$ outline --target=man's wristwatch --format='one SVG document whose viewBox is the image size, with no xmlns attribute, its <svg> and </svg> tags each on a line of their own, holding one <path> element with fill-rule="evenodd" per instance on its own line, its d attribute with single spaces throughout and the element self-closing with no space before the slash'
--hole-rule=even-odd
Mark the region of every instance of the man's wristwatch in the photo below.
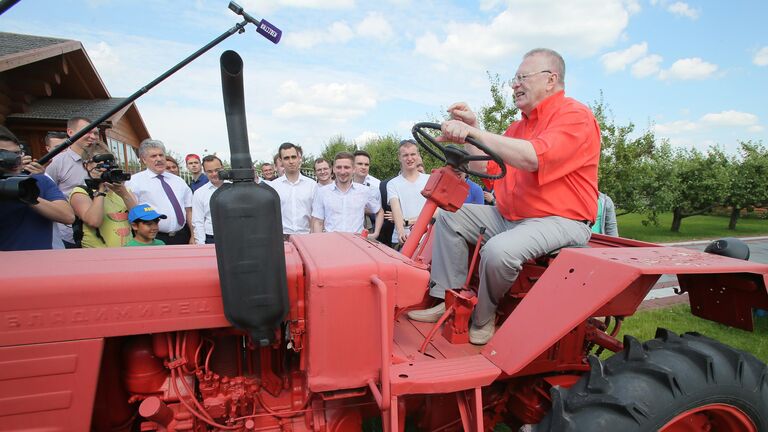
<svg viewBox="0 0 768 432">
<path fill-rule="evenodd" d="M 106 197 L 107 195 L 107 193 L 105 192 L 98 192 L 93 196 L 96 197 L 100 196 L 102 197 Z"/>
</svg>

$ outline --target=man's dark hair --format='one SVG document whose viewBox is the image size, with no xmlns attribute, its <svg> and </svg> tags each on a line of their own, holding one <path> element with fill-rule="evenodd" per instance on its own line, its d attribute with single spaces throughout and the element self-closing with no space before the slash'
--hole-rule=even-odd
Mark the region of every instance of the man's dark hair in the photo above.
<svg viewBox="0 0 768 432">
<path fill-rule="evenodd" d="M 200 164 L 204 164 L 206 162 L 218 161 L 223 167 L 223 163 L 220 158 L 215 155 L 208 155 L 204 157 L 203 156 L 202 163 Z"/>
<path fill-rule="evenodd" d="M 278 157 L 281 158 L 281 155 L 282 151 L 287 150 L 292 148 L 295 149 L 299 157 L 301 157 L 303 153 L 302 148 L 299 146 L 289 142 L 284 142 L 286 143 L 281 144 L 278 149 Z"/>
<path fill-rule="evenodd" d="M 398 149 L 399 149 L 405 146 L 413 145 L 418 146 L 418 145 L 415 140 L 411 139 L 406 139 L 399 142 Z"/>
<path fill-rule="evenodd" d="M 370 162 L 371 159 L 370 154 L 367 152 L 363 150 L 357 150 L 353 153 L 354 157 L 361 156 L 363 156 L 367 157 Z"/>
<path fill-rule="evenodd" d="M 337 153 L 334 158 L 334 164 L 337 160 L 342 159 L 347 159 L 353 162 L 354 164 L 354 154 L 351 153 L 346 151 L 342 151 L 342 152 Z"/>
<path fill-rule="evenodd" d="M 68 138 L 66 132 L 58 131 L 50 131 L 45 135 L 44 140 L 45 144 L 49 146 L 50 144 L 50 140 L 53 139 L 64 139 Z"/>
<path fill-rule="evenodd" d="M 83 121 L 89 124 L 93 121 L 92 120 L 88 118 L 80 116 L 70 118 L 67 122 L 67 127 L 68 129 L 72 129 L 74 130 L 77 125 L 78 122 Z"/>
<path fill-rule="evenodd" d="M 314 160 L 313 166 L 316 167 L 317 164 L 320 163 L 324 162 L 328 164 L 329 166 L 331 165 L 329 161 L 322 157 L 319 157 Z"/>
<path fill-rule="evenodd" d="M 0 125 L 0 140 L 5 141 L 9 141 L 14 143 L 20 145 L 20 143 L 18 139 L 15 134 L 14 134 L 8 129 L 4 126 Z"/>
</svg>

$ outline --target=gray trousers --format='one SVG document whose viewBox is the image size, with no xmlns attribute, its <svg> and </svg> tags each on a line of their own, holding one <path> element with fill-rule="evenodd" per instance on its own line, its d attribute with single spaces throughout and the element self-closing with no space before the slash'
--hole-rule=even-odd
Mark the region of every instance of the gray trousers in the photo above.
<svg viewBox="0 0 768 432">
<path fill-rule="evenodd" d="M 495 317 L 496 306 L 512 285 L 525 262 L 563 247 L 585 245 L 590 238 L 591 230 L 584 222 L 554 216 L 510 221 L 503 218 L 495 206 L 465 204 L 457 213 L 439 211 L 432 233 L 433 237 L 432 269 L 431 276 L 433 284 L 429 295 L 444 299 L 446 289 L 459 288 L 466 282 L 470 249 L 468 243 L 475 244 L 481 228 L 486 228 L 480 252 L 478 302 L 473 315 L 473 321 L 476 326 L 482 326 Z"/>
</svg>

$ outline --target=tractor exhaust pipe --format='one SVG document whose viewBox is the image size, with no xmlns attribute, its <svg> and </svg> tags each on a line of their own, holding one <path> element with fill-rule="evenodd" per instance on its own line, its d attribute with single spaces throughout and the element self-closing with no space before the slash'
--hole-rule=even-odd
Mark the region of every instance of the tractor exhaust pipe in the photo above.
<svg viewBox="0 0 768 432">
<path fill-rule="evenodd" d="M 216 190 L 211 198 L 211 214 L 215 237 L 215 245 L 224 312 L 228 320 L 236 327 L 247 330 L 255 343 L 265 347 L 275 340 L 275 335 L 288 311 L 288 301 L 284 244 L 283 239 L 279 196 L 271 187 L 254 183 L 254 175 L 248 143 L 242 74 L 243 61 L 235 51 L 225 51 L 220 59 L 223 98 L 232 160 L 231 183 L 226 183 Z"/>
<path fill-rule="evenodd" d="M 230 176 L 232 181 L 254 181 L 254 174 L 251 157 L 249 151 L 242 71 L 244 66 L 241 58 L 236 52 L 229 50 L 223 53 L 220 58 L 221 73 L 225 115 L 231 154 L 231 162 L 232 168 Z"/>
</svg>

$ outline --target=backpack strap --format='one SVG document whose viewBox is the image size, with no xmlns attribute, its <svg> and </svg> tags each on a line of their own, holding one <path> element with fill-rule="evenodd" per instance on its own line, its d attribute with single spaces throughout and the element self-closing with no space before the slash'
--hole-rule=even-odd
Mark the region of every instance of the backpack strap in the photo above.
<svg viewBox="0 0 768 432">
<path fill-rule="evenodd" d="M 84 236 L 84 223 L 81 218 L 76 215 L 75 220 L 72 225 L 73 233 L 73 238 L 75 243 L 78 248 L 82 248 L 82 240 Z M 92 201 L 95 195 L 93 190 L 86 185 L 79 185 L 74 188 L 79 188 L 84 190 L 87 194 Z M 99 228 L 94 228 L 96 236 L 103 242 L 106 243 L 103 237 L 100 232 Z"/>
</svg>

